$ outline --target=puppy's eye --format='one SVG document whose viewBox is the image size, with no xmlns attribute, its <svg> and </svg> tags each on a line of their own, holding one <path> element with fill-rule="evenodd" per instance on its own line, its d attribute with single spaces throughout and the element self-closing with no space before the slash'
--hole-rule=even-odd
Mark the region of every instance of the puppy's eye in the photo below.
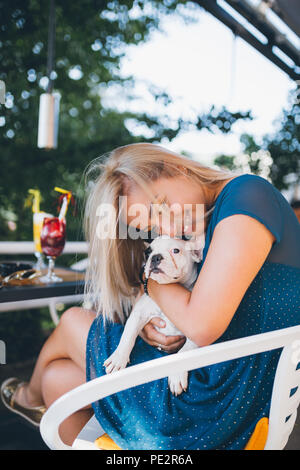
<svg viewBox="0 0 300 470">
<path fill-rule="evenodd" d="M 178 253 L 181 251 L 177 248 L 175 248 L 171 251 L 173 251 L 173 253 Z"/>
</svg>

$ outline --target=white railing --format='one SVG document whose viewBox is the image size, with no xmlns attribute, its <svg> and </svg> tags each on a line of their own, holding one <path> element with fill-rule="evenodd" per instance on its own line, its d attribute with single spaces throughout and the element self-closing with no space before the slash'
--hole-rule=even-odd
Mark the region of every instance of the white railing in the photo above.
<svg viewBox="0 0 300 470">
<path fill-rule="evenodd" d="M 19 241 L 14 242 L 8 241 L 2 241 L 0 244 L 0 255 L 9 255 L 13 254 L 17 255 L 22 254 L 34 254 L 34 242 L 32 241 L 27 242 Z M 64 248 L 63 254 L 74 254 L 74 253 L 78 254 L 87 253 L 88 246 L 87 242 L 77 242 L 67 241 Z"/>
</svg>

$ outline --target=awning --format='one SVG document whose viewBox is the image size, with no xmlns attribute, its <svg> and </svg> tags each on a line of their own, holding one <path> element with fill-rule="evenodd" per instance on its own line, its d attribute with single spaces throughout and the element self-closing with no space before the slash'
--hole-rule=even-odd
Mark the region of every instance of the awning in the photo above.
<svg viewBox="0 0 300 470">
<path fill-rule="evenodd" d="M 266 1 L 256 0 L 193 0 L 232 30 L 235 35 L 239 36 L 286 73 L 294 80 L 300 81 L 300 53 L 299 46 L 300 24 L 300 0 L 270 0 Z M 279 25 L 283 23 L 289 28 L 292 34 L 286 34 Z"/>
</svg>

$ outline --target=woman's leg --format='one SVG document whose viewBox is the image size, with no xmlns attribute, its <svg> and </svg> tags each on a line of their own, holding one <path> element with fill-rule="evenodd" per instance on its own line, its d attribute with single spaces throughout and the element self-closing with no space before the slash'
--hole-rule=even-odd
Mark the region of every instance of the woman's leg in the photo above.
<svg viewBox="0 0 300 470">
<path fill-rule="evenodd" d="M 78 307 L 72 307 L 63 313 L 59 323 L 47 340 L 41 350 L 36 363 L 32 376 L 26 389 L 25 398 L 31 406 L 43 405 L 42 384 L 42 380 L 45 369 L 52 361 L 59 359 L 68 359 L 74 362 L 81 370 L 84 375 L 86 371 L 86 344 L 88 332 L 95 317 L 94 312 Z"/>
<path fill-rule="evenodd" d="M 15 398 L 16 401 L 25 406 L 31 406 L 46 405 L 47 407 L 57 398 L 68 391 L 78 386 L 86 381 L 86 343 L 89 330 L 92 323 L 95 318 L 95 312 L 78 307 L 71 307 L 63 313 L 59 323 L 45 343 L 39 354 L 33 373 L 27 386 L 20 388 Z M 77 427 L 78 431 L 84 426 L 79 427 L 82 421 L 84 415 L 87 422 L 87 410 L 73 414 L 69 419 L 74 423 L 77 419 L 78 423 Z M 65 429 L 64 434 L 65 438 L 70 444 L 72 436 L 68 436 L 67 429 L 71 427 L 65 420 L 61 429 Z M 92 414 L 89 409 L 89 416 Z M 49 386 L 49 392 L 46 390 Z"/>
<path fill-rule="evenodd" d="M 86 382 L 85 374 L 82 371 L 71 359 L 58 359 L 49 363 L 49 364 L 44 371 L 42 379 L 42 392 L 44 404 L 47 408 L 58 398 L 69 391 Z M 93 411 L 90 405 L 73 414 L 69 417 L 60 425 L 59 432 L 61 438 L 66 444 L 71 445 L 78 434 L 93 414 Z"/>
</svg>

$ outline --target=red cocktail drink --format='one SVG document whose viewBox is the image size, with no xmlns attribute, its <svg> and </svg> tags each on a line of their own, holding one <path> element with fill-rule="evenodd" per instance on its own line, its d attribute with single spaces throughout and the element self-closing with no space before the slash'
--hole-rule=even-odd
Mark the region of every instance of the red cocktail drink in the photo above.
<svg viewBox="0 0 300 470">
<path fill-rule="evenodd" d="M 43 253 L 47 256 L 50 256 L 54 258 L 58 257 L 60 255 L 64 248 L 66 236 L 66 225 L 64 220 L 60 220 L 56 217 L 51 218 L 45 218 L 44 220 L 43 227 L 41 233 L 41 245 Z"/>
<path fill-rule="evenodd" d="M 44 219 L 40 237 L 41 239 L 41 245 L 42 251 L 47 257 L 49 261 L 49 267 L 48 274 L 41 279 L 42 282 L 60 282 L 63 280 L 54 274 L 54 260 L 61 254 L 63 250 L 65 245 L 66 235 L 66 223 L 64 218 L 52 217 L 45 217 Z"/>
</svg>

